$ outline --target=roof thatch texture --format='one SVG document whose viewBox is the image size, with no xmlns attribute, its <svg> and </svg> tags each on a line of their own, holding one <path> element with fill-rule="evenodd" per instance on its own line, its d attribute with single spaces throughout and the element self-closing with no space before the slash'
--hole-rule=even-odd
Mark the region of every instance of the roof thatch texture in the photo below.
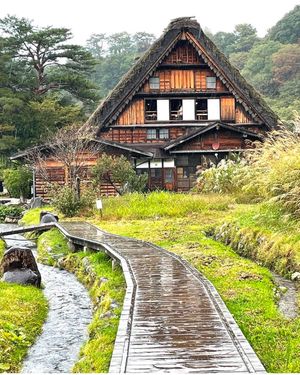
<svg viewBox="0 0 300 375">
<path fill-rule="evenodd" d="M 215 72 L 218 77 L 223 81 L 235 96 L 238 101 L 243 105 L 246 111 L 256 117 L 270 129 L 277 128 L 278 118 L 266 103 L 258 92 L 244 79 L 236 68 L 232 66 L 224 54 L 220 52 L 213 42 L 205 35 L 198 22 L 194 19 L 190 17 L 184 17 L 173 20 L 165 30 L 163 34 L 145 53 L 135 64 L 102 102 L 88 120 L 85 126 L 89 127 L 93 130 L 95 134 L 99 134 L 100 128 L 110 124 L 117 119 L 118 115 L 125 107 L 142 86 L 146 79 L 150 77 L 157 67 L 168 54 L 184 32 L 192 37 L 192 43 L 198 51 L 201 56 Z"/>
</svg>

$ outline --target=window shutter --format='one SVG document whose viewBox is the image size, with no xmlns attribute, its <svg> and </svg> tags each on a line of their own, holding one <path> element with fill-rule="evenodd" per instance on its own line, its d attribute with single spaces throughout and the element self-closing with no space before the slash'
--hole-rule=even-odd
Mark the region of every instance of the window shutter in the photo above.
<svg viewBox="0 0 300 375">
<path fill-rule="evenodd" d="M 183 120 L 195 120 L 195 100 L 193 99 L 183 99 Z"/>
<path fill-rule="evenodd" d="M 208 106 L 208 120 L 220 120 L 220 100 L 218 99 L 209 99 L 207 100 Z"/>
<path fill-rule="evenodd" d="M 169 100 L 157 100 L 157 120 L 160 121 L 168 121 L 169 119 Z"/>
</svg>

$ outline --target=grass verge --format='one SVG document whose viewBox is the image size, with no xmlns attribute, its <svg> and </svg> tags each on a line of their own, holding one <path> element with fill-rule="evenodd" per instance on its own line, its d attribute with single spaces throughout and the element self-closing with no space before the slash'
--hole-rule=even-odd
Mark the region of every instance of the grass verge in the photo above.
<svg viewBox="0 0 300 375">
<path fill-rule="evenodd" d="M 122 310 L 122 306 L 125 293 L 125 282 L 121 268 L 115 268 L 113 272 L 110 258 L 105 254 L 98 252 L 87 252 L 69 253 L 65 239 L 56 228 L 44 233 L 39 237 L 38 244 L 38 248 L 39 256 L 43 262 L 52 265 L 58 265 L 69 271 L 74 273 L 77 277 L 88 289 L 94 305 L 94 310 L 92 322 L 89 326 L 89 340 L 81 347 L 80 358 L 73 368 L 73 372 L 82 373 L 103 373 L 108 371 L 119 321 Z"/>
<path fill-rule="evenodd" d="M 300 272 L 300 227 L 299 222 L 290 215 L 285 214 L 277 205 L 268 203 L 252 205 L 241 205 L 235 210 L 234 214 L 225 219 L 222 224 L 212 226 L 210 232 L 215 238 L 232 247 L 241 255 L 254 259 L 267 267 L 284 276 L 289 277 L 295 272 Z"/>
<path fill-rule="evenodd" d="M 42 331 L 42 327 L 47 315 L 48 307 L 47 302 L 41 290 L 31 286 L 23 286 L 15 284 L 2 282 L 0 280 L 0 372 L 18 372 L 21 368 L 23 360 L 29 348 L 35 341 L 37 337 Z M 0 240 L 0 258 L 2 257 L 5 247 L 4 242 Z"/>
</svg>

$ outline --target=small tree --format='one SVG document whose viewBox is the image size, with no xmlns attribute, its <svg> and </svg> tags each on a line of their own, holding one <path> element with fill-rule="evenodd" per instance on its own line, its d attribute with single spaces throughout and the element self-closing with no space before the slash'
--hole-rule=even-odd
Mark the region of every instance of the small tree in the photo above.
<svg viewBox="0 0 300 375">
<path fill-rule="evenodd" d="M 111 156 L 106 154 L 102 154 L 102 155 L 98 160 L 96 166 L 93 168 L 92 173 L 95 183 L 99 185 L 103 183 L 107 183 L 112 185 L 115 189 L 118 194 L 122 195 L 128 191 L 141 191 L 145 190 L 147 179 L 146 175 L 137 176 L 134 169 L 131 164 L 123 155 L 119 157 L 117 156 Z"/>
<path fill-rule="evenodd" d="M 101 148 L 92 138 L 88 131 L 75 124 L 60 130 L 42 146 L 33 148 L 27 157 L 27 161 L 32 165 L 40 179 L 44 181 L 44 183 L 48 184 L 49 194 L 52 199 L 54 206 L 58 208 L 62 213 L 68 216 L 73 216 L 82 209 L 91 206 L 93 197 L 90 192 L 84 191 L 82 195 L 80 193 L 80 179 L 85 177 L 86 163 L 87 157 L 94 157 L 95 154 L 98 154 Z M 49 157 L 53 160 L 59 163 L 66 174 L 66 180 L 64 185 L 54 184 L 53 183 L 47 164 Z"/>
<path fill-rule="evenodd" d="M 92 156 L 98 153 L 101 148 L 92 138 L 89 132 L 76 124 L 74 124 L 61 129 L 42 146 L 33 148 L 27 156 L 28 163 L 33 165 L 40 178 L 45 182 L 52 183 L 47 166 L 47 160 L 50 158 L 60 163 L 62 167 L 66 172 L 66 185 L 72 189 L 76 189 L 76 179 L 82 177 L 86 164 L 87 155 Z"/>
</svg>

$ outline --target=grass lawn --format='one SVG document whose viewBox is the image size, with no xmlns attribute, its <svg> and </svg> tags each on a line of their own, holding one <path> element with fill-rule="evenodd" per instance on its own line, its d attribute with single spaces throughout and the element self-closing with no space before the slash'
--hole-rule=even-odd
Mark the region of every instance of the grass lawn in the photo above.
<svg viewBox="0 0 300 375">
<path fill-rule="evenodd" d="M 23 360 L 30 346 L 35 342 L 36 338 L 41 332 L 43 324 L 46 318 L 48 307 L 47 302 L 43 294 L 42 290 L 32 286 L 23 286 L 15 284 L 0 282 L 0 372 L 18 372 L 21 368 Z M 0 241 L 0 259 L 5 249 L 3 241 Z"/>
</svg>

